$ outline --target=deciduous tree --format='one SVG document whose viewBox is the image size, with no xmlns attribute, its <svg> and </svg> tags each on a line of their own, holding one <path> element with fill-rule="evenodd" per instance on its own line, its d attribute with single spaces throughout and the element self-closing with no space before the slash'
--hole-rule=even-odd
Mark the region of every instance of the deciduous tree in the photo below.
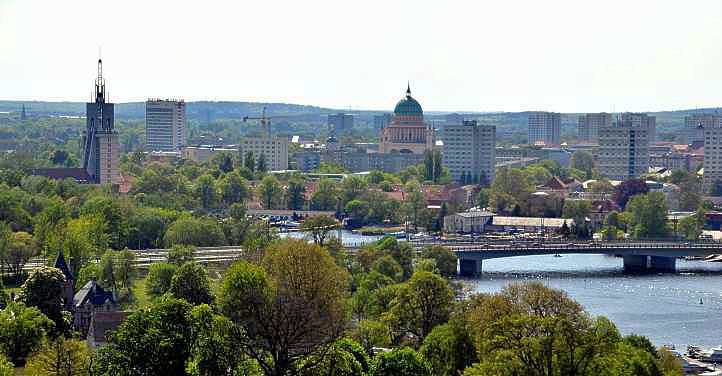
<svg viewBox="0 0 722 376">
<path fill-rule="evenodd" d="M 194 305 L 209 304 L 213 303 L 213 297 L 210 288 L 210 281 L 207 272 L 203 266 L 195 262 L 187 262 L 180 267 L 174 274 L 171 281 L 170 291 L 176 298 L 183 299 Z"/>
</svg>

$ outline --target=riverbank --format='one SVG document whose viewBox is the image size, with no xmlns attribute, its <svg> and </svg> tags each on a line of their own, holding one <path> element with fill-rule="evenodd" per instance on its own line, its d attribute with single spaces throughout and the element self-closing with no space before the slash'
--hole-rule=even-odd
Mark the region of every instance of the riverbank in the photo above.
<svg viewBox="0 0 722 376">
<path fill-rule="evenodd" d="M 352 233 L 364 236 L 381 236 L 393 233 L 403 232 L 406 229 L 402 226 L 365 226 L 358 229 L 351 230 Z"/>
</svg>

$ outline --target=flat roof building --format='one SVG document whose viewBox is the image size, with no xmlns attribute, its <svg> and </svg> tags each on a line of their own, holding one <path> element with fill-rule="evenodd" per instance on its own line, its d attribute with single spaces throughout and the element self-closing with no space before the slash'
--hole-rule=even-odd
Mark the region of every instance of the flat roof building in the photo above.
<svg viewBox="0 0 722 376">
<path fill-rule="evenodd" d="M 146 123 L 146 149 L 149 151 L 177 151 L 187 144 L 187 134 L 186 103 L 182 100 L 175 100 L 149 99 L 146 103 L 145 119 Z"/>
<path fill-rule="evenodd" d="M 545 112 L 530 112 L 528 116 L 528 143 L 532 145 L 541 144 L 549 146 L 552 145 L 560 145 L 561 141 L 561 113 Z"/>
<path fill-rule="evenodd" d="M 443 165 L 449 168 L 453 180 L 463 183 L 471 183 L 480 182 L 487 185 L 493 180 L 495 171 L 496 133 L 496 127 L 492 125 L 483 125 L 475 121 L 464 121 L 460 124 L 446 124 L 443 133 Z"/>
</svg>

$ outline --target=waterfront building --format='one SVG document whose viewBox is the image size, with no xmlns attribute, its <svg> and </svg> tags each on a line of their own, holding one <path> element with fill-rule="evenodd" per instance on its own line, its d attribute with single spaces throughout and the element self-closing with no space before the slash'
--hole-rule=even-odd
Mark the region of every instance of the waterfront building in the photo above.
<svg viewBox="0 0 722 376">
<path fill-rule="evenodd" d="M 597 155 L 599 168 L 601 175 L 614 180 L 626 180 L 632 178 L 637 178 L 649 172 L 649 135 L 651 131 L 648 123 L 634 121 L 628 118 L 627 120 L 620 120 L 611 125 L 599 127 L 599 150 Z"/>
<path fill-rule="evenodd" d="M 705 137 L 704 141 L 704 157 L 703 164 L 704 168 L 703 181 L 703 188 L 704 192 L 709 192 L 713 184 L 717 181 L 722 179 L 722 127 L 718 125 L 703 128 Z"/>
<path fill-rule="evenodd" d="M 252 152 L 257 163 L 260 156 L 264 155 L 268 170 L 288 170 L 288 148 L 289 142 L 287 138 L 269 137 L 254 138 L 252 137 L 245 137 L 240 141 L 239 148 L 239 152 L 241 156 L 245 156 L 248 151 Z"/>
<path fill-rule="evenodd" d="M 712 127 L 720 127 L 722 116 L 715 114 L 695 114 L 690 116 L 685 116 L 685 126 L 684 131 L 685 141 L 687 144 L 700 143 L 704 143 L 705 139 L 705 129 Z"/>
<path fill-rule="evenodd" d="M 186 103 L 182 100 L 147 99 L 146 103 L 145 122 L 146 150 L 153 151 L 165 151 L 170 152 L 177 151 L 187 144 L 187 132 Z"/>
<path fill-rule="evenodd" d="M 561 114 L 550 112 L 540 112 L 530 112 L 528 116 L 528 143 L 532 145 L 541 144 L 549 146 L 554 145 L 560 145 L 561 141 Z"/>
<path fill-rule="evenodd" d="M 330 133 L 338 136 L 351 131 L 354 126 L 354 116 L 351 114 L 337 113 L 339 114 L 328 115 L 327 125 L 328 125 Z"/>
<path fill-rule="evenodd" d="M 395 108 L 391 123 L 382 129 L 380 139 L 379 148 L 379 152 L 384 154 L 391 153 L 399 153 L 422 154 L 426 151 L 432 151 L 435 144 L 435 132 L 431 125 L 425 122 L 422 107 L 411 95 L 410 86 L 407 89 L 406 96 L 398 102 Z"/>
<path fill-rule="evenodd" d="M 462 176 L 469 177 L 471 181 L 482 181 L 488 184 L 493 180 L 495 169 L 495 151 L 496 127 L 492 125 L 483 125 L 474 120 L 472 121 L 464 121 L 460 124 L 446 124 L 443 133 L 443 165 L 448 167 L 454 181 L 460 181 Z"/>
<path fill-rule="evenodd" d="M 652 116 L 642 113 L 631 113 L 628 112 L 620 114 L 619 120 L 624 123 L 631 123 L 633 127 L 643 127 L 647 128 L 648 138 L 650 144 L 656 141 L 656 117 Z"/>
<path fill-rule="evenodd" d="M 588 113 L 579 117 L 578 122 L 578 139 L 585 142 L 591 142 L 595 143 L 598 142 L 598 128 L 604 126 L 608 126 L 612 124 L 612 115 L 609 113 Z"/>
</svg>

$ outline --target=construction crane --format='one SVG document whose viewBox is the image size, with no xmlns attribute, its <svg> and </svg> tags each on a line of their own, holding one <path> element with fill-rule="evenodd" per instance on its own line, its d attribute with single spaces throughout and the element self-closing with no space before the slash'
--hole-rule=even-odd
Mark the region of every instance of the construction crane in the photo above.
<svg viewBox="0 0 722 376">
<path fill-rule="evenodd" d="M 244 123 L 250 120 L 259 120 L 264 132 L 264 137 L 271 138 L 271 120 L 273 119 L 294 117 L 294 115 L 282 115 L 266 116 L 266 108 L 264 105 L 262 113 L 260 117 L 244 116 L 243 121 Z"/>
</svg>

